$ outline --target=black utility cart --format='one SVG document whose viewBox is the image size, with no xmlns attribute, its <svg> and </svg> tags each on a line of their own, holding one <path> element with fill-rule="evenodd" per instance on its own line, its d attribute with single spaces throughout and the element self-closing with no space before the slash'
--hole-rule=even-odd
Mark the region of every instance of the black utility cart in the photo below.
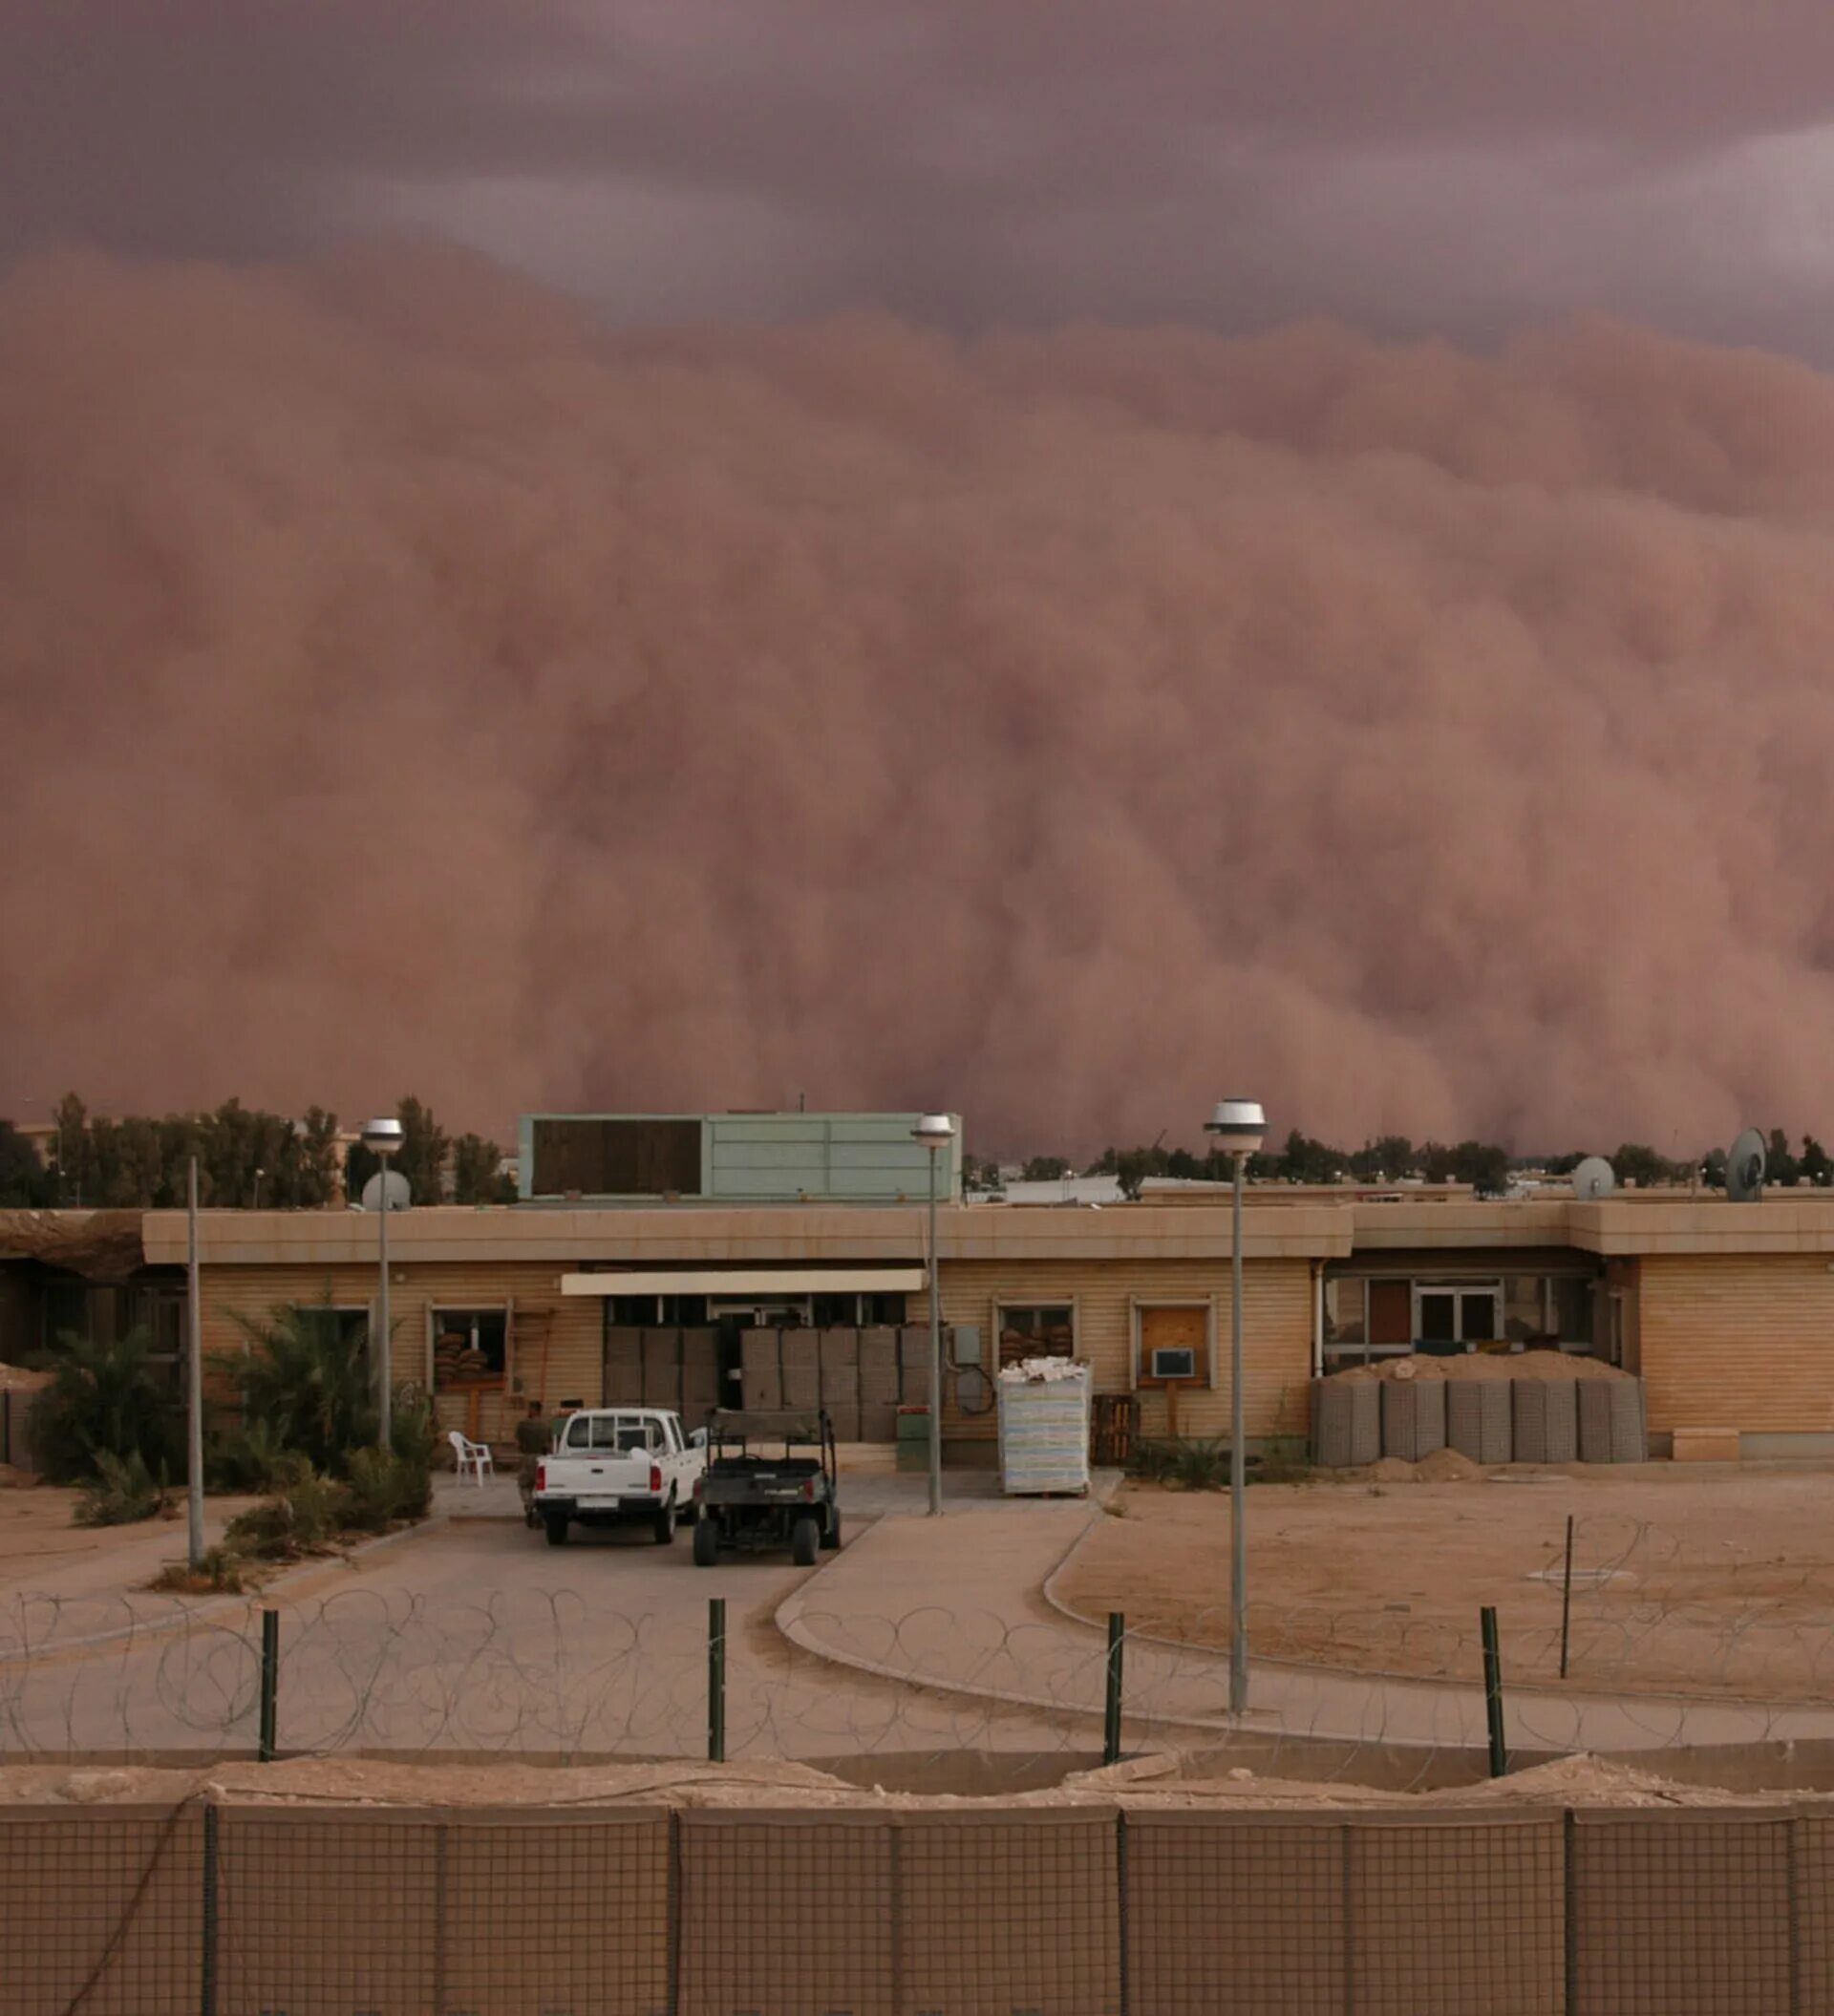
<svg viewBox="0 0 1834 2016">
<path fill-rule="evenodd" d="M 694 1487 L 699 1517 L 693 1528 L 693 1560 L 698 1566 L 714 1566 L 722 1550 L 758 1552 L 788 1548 L 798 1566 L 814 1565 L 820 1549 L 836 1549 L 842 1544 L 836 1454 L 831 1421 L 825 1411 L 713 1411 L 707 1415 L 707 1470 Z"/>
</svg>

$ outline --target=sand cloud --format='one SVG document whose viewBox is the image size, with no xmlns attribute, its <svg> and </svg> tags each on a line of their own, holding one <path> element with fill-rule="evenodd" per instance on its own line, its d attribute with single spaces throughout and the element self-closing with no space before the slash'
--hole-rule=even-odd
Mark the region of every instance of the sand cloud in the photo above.
<svg viewBox="0 0 1834 2016">
<path fill-rule="evenodd" d="M 756 331 L 610 334 L 569 303 L 462 256 L 393 246 L 258 270 L 47 258 L 0 282 L 0 764 L 15 851 L 1 888 L 0 1105 L 74 1083 L 100 1106 L 325 1099 L 352 1112 L 413 1087 L 465 1125 L 538 1105 L 958 1104 L 982 1149 L 1194 1133 L 1212 1097 L 1242 1086 L 1314 1132 L 1483 1132 L 1533 1144 L 1639 1136 L 1692 1148 L 1745 1121 L 1829 1124 L 1834 738 L 1834 385 L 1802 366 L 1589 322 L 1520 338 L 1492 360 L 1309 324 L 1257 339 L 1093 327 L 958 341 L 882 317 Z"/>
</svg>

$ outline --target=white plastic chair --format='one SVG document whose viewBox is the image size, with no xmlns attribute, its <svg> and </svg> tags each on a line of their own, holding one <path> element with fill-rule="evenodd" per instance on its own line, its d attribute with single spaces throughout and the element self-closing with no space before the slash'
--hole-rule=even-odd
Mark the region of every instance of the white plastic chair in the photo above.
<svg viewBox="0 0 1834 2016">
<path fill-rule="evenodd" d="M 494 1475 L 492 1453 L 487 1445 L 471 1441 L 459 1431 L 452 1430 L 447 1436 L 455 1454 L 457 1473 L 461 1480 L 469 1470 L 475 1476 L 480 1489 L 486 1475 Z"/>
</svg>

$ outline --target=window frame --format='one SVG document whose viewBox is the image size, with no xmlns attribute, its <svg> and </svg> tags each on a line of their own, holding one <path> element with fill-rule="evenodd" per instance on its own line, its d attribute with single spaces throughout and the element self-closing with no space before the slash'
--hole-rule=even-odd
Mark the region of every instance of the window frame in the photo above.
<svg viewBox="0 0 1834 2016">
<path fill-rule="evenodd" d="M 1022 1311 L 1038 1313 L 1062 1310 L 1068 1313 L 1071 1341 L 1068 1358 L 1073 1361 L 1078 1357 L 1081 1343 L 1078 1301 L 1074 1295 L 1063 1296 L 1029 1297 L 1024 1300 L 1009 1300 L 996 1296 L 991 1302 L 992 1320 L 991 1333 L 994 1371 L 1009 1361 L 1003 1355 L 1003 1336 L 1008 1312 Z M 1048 1353 L 1029 1353 L 1026 1355 L 1052 1355 Z"/>
<path fill-rule="evenodd" d="M 1172 1388 L 1218 1390 L 1221 1385 L 1219 1356 L 1220 1300 L 1215 1294 L 1191 1296 L 1153 1295 L 1129 1297 L 1129 1388 L 1136 1390 L 1164 1390 Z M 1172 1380 L 1156 1378 L 1144 1369 L 1143 1316 L 1146 1310 L 1184 1308 L 1202 1309 L 1205 1315 L 1204 1353 L 1206 1368 L 1195 1378 Z"/>
<path fill-rule="evenodd" d="M 426 1321 L 429 1388 L 434 1393 L 508 1390 L 514 1368 L 514 1302 L 463 1304 L 430 1301 L 426 1305 Z M 440 1318 L 460 1316 L 475 1317 L 500 1314 L 503 1320 L 503 1357 L 501 1369 L 481 1378 L 465 1379 L 454 1385 L 441 1385 L 438 1378 L 437 1352 L 439 1337 L 445 1333 Z"/>
</svg>

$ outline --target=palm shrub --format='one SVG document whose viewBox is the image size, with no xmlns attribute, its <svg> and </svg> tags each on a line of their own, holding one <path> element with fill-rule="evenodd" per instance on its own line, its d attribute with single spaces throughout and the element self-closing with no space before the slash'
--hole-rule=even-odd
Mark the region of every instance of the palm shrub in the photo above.
<svg viewBox="0 0 1834 2016">
<path fill-rule="evenodd" d="M 318 1306 L 277 1306 L 265 1320 L 236 1317 L 253 1348 L 241 1370 L 246 1425 L 251 1430 L 259 1423 L 272 1445 L 304 1454 L 317 1471 L 342 1473 L 355 1450 L 374 1443 L 378 1418 L 370 1386 L 368 1343 L 362 1337 L 340 1337 L 328 1296 Z"/>
<path fill-rule="evenodd" d="M 39 1394 L 32 1415 L 32 1440 L 40 1467 L 54 1482 L 84 1482 L 99 1476 L 102 1454 L 127 1462 L 137 1456 L 148 1476 L 173 1470 L 179 1453 L 177 1428 L 165 1388 L 150 1363 L 151 1336 L 139 1326 L 111 1342 L 64 1332 L 60 1353 L 44 1361 L 53 1379 Z"/>
<path fill-rule="evenodd" d="M 149 1470 L 144 1456 L 137 1449 L 125 1458 L 105 1448 L 96 1453 L 96 1475 L 83 1489 L 74 1515 L 75 1524 L 93 1527 L 132 1523 L 159 1516 L 168 1508 L 168 1495 L 162 1476 L 157 1478 Z"/>
</svg>

